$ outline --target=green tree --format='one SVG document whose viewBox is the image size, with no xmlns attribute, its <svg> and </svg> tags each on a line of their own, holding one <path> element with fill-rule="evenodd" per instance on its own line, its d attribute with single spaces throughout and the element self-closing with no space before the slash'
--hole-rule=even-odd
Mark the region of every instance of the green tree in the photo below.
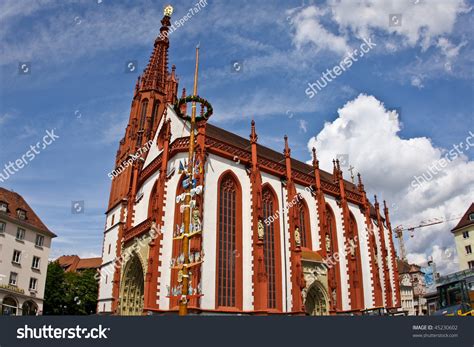
<svg viewBox="0 0 474 347">
<path fill-rule="evenodd" d="M 89 269 L 91 270 L 86 270 L 80 273 L 71 272 L 65 273 L 65 281 L 67 290 L 66 297 L 66 314 L 73 315 L 83 315 L 92 314 L 96 312 L 97 299 L 98 295 L 98 281 L 94 278 L 96 271 Z"/>
<path fill-rule="evenodd" d="M 45 295 L 44 314 L 57 315 L 83 315 L 92 314 L 96 312 L 97 299 L 98 295 L 98 282 L 95 278 L 96 271 L 91 269 L 79 273 L 73 272 L 66 272 L 60 267 L 58 263 L 50 263 L 48 266 Z"/>
<path fill-rule="evenodd" d="M 64 271 L 61 267 L 58 262 L 50 262 L 48 266 L 45 289 L 44 303 L 43 310 L 43 314 L 48 315 L 54 315 L 63 314 L 62 308 L 64 303 L 65 295 Z"/>
</svg>

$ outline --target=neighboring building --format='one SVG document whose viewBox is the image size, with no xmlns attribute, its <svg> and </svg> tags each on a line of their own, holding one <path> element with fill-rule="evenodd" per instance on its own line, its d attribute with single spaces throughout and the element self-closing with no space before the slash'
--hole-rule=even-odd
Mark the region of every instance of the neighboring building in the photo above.
<svg viewBox="0 0 474 347">
<path fill-rule="evenodd" d="M 43 223 L 23 198 L 18 194 L 0 187 L 0 309 L 0 315 L 30 315 L 41 314 L 42 310 L 47 268 L 52 238 L 57 237 Z"/>
<path fill-rule="evenodd" d="M 414 302 L 414 297 L 412 284 L 408 273 L 400 274 L 400 284 L 401 302 L 401 306 L 400 310 L 404 312 L 407 315 L 415 315 Z"/>
<path fill-rule="evenodd" d="M 421 270 L 421 267 L 415 264 L 410 264 L 407 262 L 402 260 L 398 260 L 398 269 L 400 281 L 400 285 L 402 304 L 402 310 L 406 311 L 410 315 L 425 315 L 427 312 L 427 304 L 426 299 L 424 296 L 427 290 L 425 280 L 424 274 Z"/>
<path fill-rule="evenodd" d="M 457 250 L 459 265 L 460 270 L 474 269 L 474 203 L 471 203 L 471 205 L 455 227 L 451 231 L 454 235 Z"/>
<path fill-rule="evenodd" d="M 63 255 L 56 260 L 61 267 L 67 272 L 81 272 L 85 270 L 92 269 L 98 270 L 101 266 L 102 260 L 100 257 L 90 258 L 81 258 L 76 255 Z"/>
<path fill-rule="evenodd" d="M 399 280 L 388 209 L 386 205 L 381 209 L 376 199 L 373 206 L 367 198 L 360 176 L 358 186 L 344 179 L 339 161 L 334 161 L 332 174 L 321 170 L 314 151 L 312 166 L 292 158 L 286 137 L 283 154 L 258 144 L 255 123 L 251 124 L 250 137 L 246 139 L 208 123 L 203 113 L 197 123 L 193 175 L 196 181 L 189 181 L 181 170 L 190 145 L 189 123 L 180 115 L 187 115 L 186 104 L 173 106 L 177 102 L 178 81 L 174 66 L 168 71 L 168 35 L 170 16 L 165 15 L 148 65 L 136 85 L 132 102 L 129 121 L 117 152 L 104 233 L 98 312 L 127 315 L 177 312 L 178 302 L 181 298 L 183 208 L 192 208 L 194 236 L 190 243 L 191 277 L 187 297 L 190 312 L 221 314 L 358 314 L 367 309 L 393 309 L 400 306 Z M 188 182 L 196 183 L 190 207 L 180 205 Z M 323 265 L 325 259 L 333 260 L 332 265 Z M 158 236 L 146 242 L 143 237 Z M 150 148 L 144 153 L 141 149 L 146 145 Z"/>
<path fill-rule="evenodd" d="M 432 314 L 439 310 L 439 295 L 437 289 L 438 288 L 434 285 L 428 288 L 427 292 L 424 296 L 425 299 L 427 303 L 427 315 L 434 315 Z"/>
</svg>

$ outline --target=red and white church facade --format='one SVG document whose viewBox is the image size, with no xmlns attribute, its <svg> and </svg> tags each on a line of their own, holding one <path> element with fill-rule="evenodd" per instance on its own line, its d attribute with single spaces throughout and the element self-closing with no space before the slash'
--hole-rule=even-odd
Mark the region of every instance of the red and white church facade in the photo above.
<svg viewBox="0 0 474 347">
<path fill-rule="evenodd" d="M 368 201 L 360 175 L 358 185 L 345 180 L 338 162 L 334 161 L 332 174 L 321 170 L 315 149 L 311 166 L 292 158 L 287 137 L 282 153 L 259 145 L 256 124 L 252 121 L 248 140 L 208 123 L 206 117 L 199 117 L 194 130 L 196 163 L 192 220 L 195 237 L 191 238 L 187 264 L 183 265 L 182 229 L 183 224 L 181 204 L 188 178 L 182 169 L 188 159 L 188 149 L 190 145 L 190 125 L 184 116 L 188 111 L 186 104 L 178 104 L 178 81 L 174 65 L 169 72 L 168 59 L 170 15 L 165 15 L 148 65 L 136 84 L 128 124 L 117 153 L 105 226 L 98 305 L 98 313 L 126 315 L 177 313 L 180 298 L 186 294 L 189 313 L 204 314 L 361 314 L 364 310 L 400 308 L 400 293 L 396 259 L 388 208 Z M 185 294 L 181 285 L 183 266 L 187 266 L 190 286 Z M 140 151 L 146 143 L 151 143 L 146 152 Z"/>
</svg>

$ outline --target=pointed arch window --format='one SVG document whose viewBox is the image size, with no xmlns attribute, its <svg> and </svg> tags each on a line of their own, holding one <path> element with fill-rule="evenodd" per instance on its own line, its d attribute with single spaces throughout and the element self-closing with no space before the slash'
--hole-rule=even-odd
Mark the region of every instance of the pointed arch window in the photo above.
<svg viewBox="0 0 474 347">
<path fill-rule="evenodd" d="M 342 297 L 341 286 L 337 284 L 341 282 L 340 269 L 340 263 L 336 261 L 336 265 L 328 269 L 328 282 L 330 294 L 330 301 L 332 310 L 342 310 Z M 338 241 L 335 217 L 333 211 L 329 205 L 330 204 L 326 204 L 326 230 L 325 239 L 323 242 L 324 247 L 326 247 L 327 256 L 331 256 L 338 253 Z"/>
<path fill-rule="evenodd" d="M 218 184 L 218 206 L 217 237 L 217 248 L 218 256 L 216 277 L 217 285 L 217 307 L 233 308 L 242 309 L 242 247 L 241 208 L 242 202 L 240 186 L 235 176 L 229 172 L 220 177 Z"/>
<path fill-rule="evenodd" d="M 137 138 L 137 146 L 140 146 L 142 142 L 144 127 L 145 125 L 146 113 L 148 105 L 148 99 L 146 99 L 142 101 L 141 108 L 141 113 L 139 121 L 138 135 Z"/>
<path fill-rule="evenodd" d="M 154 125 L 154 123 L 157 118 L 158 111 L 160 103 L 160 102 L 156 100 L 153 105 L 153 108 L 150 121 L 150 131 L 153 131 Z"/>
<path fill-rule="evenodd" d="M 359 238 L 358 231 L 357 222 L 353 214 L 350 211 L 349 218 L 349 228 L 348 232 L 349 252 L 349 257 L 348 261 L 349 265 L 349 280 L 350 286 L 351 308 L 355 310 L 363 308 L 364 304 L 363 287 L 362 269 Z"/>
<path fill-rule="evenodd" d="M 306 203 L 303 199 L 298 202 L 298 217 L 299 227 L 301 238 L 301 246 L 311 249 L 312 248 L 311 237 L 310 219 L 309 215 L 309 211 Z"/>
<path fill-rule="evenodd" d="M 277 221 L 264 225 L 264 250 L 265 266 L 268 282 L 268 286 L 267 305 L 269 309 L 281 309 L 281 275 L 280 262 L 279 225 Z M 269 186 L 265 186 L 262 192 L 263 219 L 265 220 L 271 216 L 274 216 L 278 210 L 278 202 L 274 193 Z"/>
</svg>

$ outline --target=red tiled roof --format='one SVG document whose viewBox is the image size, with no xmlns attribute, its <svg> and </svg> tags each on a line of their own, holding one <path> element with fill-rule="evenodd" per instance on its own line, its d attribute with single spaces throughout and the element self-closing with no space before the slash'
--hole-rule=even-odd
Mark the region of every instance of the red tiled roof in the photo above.
<svg viewBox="0 0 474 347">
<path fill-rule="evenodd" d="M 406 261 L 399 259 L 397 259 L 397 263 L 398 273 L 400 274 L 409 273 L 410 271 L 410 265 Z"/>
<path fill-rule="evenodd" d="M 73 269 L 75 269 L 80 259 L 77 255 L 63 255 L 56 260 L 62 268 L 66 270 L 67 271 L 72 268 Z"/>
<path fill-rule="evenodd" d="M 56 260 L 59 264 L 65 271 L 70 272 L 81 270 L 90 269 L 96 269 L 100 267 L 102 260 L 100 257 L 90 258 L 86 258 L 82 259 L 76 255 L 63 255 Z"/>
<path fill-rule="evenodd" d="M 303 248 L 302 247 L 301 256 L 303 260 L 306 260 L 315 261 L 319 262 L 323 262 L 323 258 L 319 252 L 310 250 L 311 249 Z"/>
<path fill-rule="evenodd" d="M 102 258 L 98 257 L 94 257 L 96 258 L 90 258 L 80 259 L 78 264 L 77 267 L 78 270 L 85 269 L 95 269 L 100 267 L 102 263 Z"/>
<path fill-rule="evenodd" d="M 469 217 L 472 214 L 474 214 L 474 202 L 473 202 L 458 223 L 451 231 L 453 232 L 460 229 L 470 225 L 474 224 L 474 220 L 470 220 Z"/>
<path fill-rule="evenodd" d="M 0 212 L 0 216 L 3 214 L 8 216 L 9 218 L 14 219 L 20 224 L 24 224 L 29 225 L 44 232 L 53 238 L 57 236 L 46 227 L 46 226 L 35 213 L 33 210 L 23 198 L 22 196 L 15 192 L 8 190 L 4 188 L 0 187 L 0 202 L 4 202 L 8 204 L 8 208 L 7 212 Z M 22 220 L 18 217 L 17 212 L 18 208 L 19 209 L 26 211 L 26 219 Z"/>
</svg>

